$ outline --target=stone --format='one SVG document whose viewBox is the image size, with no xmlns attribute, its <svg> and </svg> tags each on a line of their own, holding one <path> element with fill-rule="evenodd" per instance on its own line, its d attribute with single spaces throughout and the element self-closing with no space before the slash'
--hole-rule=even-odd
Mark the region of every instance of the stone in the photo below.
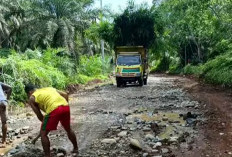
<svg viewBox="0 0 232 157">
<path fill-rule="evenodd" d="M 146 157 L 150 154 L 147 153 L 143 153 L 143 157 Z"/>
<path fill-rule="evenodd" d="M 102 143 L 109 144 L 113 144 L 117 142 L 115 141 L 117 140 L 113 139 L 107 138 L 109 139 L 104 139 L 100 142 Z"/>
<path fill-rule="evenodd" d="M 127 131 L 123 131 L 118 134 L 119 137 L 123 137 L 127 136 Z"/>
<path fill-rule="evenodd" d="M 122 127 L 121 130 L 127 130 L 127 127 Z"/>
<path fill-rule="evenodd" d="M 155 148 L 163 146 L 162 145 L 162 143 L 160 142 L 156 142 L 154 146 L 152 147 Z"/>
<path fill-rule="evenodd" d="M 23 130 L 29 130 L 30 127 L 28 126 L 26 126 L 21 129 Z"/>
<path fill-rule="evenodd" d="M 115 130 L 121 127 L 119 126 L 111 126 L 110 128 L 113 130 Z"/>
<path fill-rule="evenodd" d="M 62 153 L 59 153 L 58 152 L 57 157 L 64 157 L 66 156 Z"/>
<path fill-rule="evenodd" d="M 223 136 L 225 134 L 223 133 L 219 133 L 220 136 Z"/>
<path fill-rule="evenodd" d="M 170 137 L 169 141 L 172 143 L 177 143 L 179 138 L 180 137 L 174 136 L 172 137 Z"/>
<path fill-rule="evenodd" d="M 147 134 L 145 137 L 146 140 L 152 140 L 156 138 L 151 134 Z"/>
<path fill-rule="evenodd" d="M 145 127 L 144 126 L 143 131 L 147 132 L 152 130 L 150 129 L 152 128 Z"/>
<path fill-rule="evenodd" d="M 130 145 L 133 149 L 142 150 L 142 147 L 140 143 L 137 139 L 134 139 L 130 138 Z"/>
<path fill-rule="evenodd" d="M 16 129 L 14 132 L 16 137 L 20 132 L 20 129 Z"/>
<path fill-rule="evenodd" d="M 152 153 L 158 153 L 160 151 L 156 149 L 154 149 L 153 148 Z"/>
<path fill-rule="evenodd" d="M 135 131 L 137 129 L 134 127 L 130 127 L 130 131 Z"/>
<path fill-rule="evenodd" d="M 162 120 L 164 121 L 168 121 L 168 117 L 163 117 Z"/>
<path fill-rule="evenodd" d="M 64 148 L 60 147 L 57 149 L 58 153 L 63 153 L 65 156 L 67 153 L 67 152 Z"/>
<path fill-rule="evenodd" d="M 169 152 L 170 151 L 166 148 L 162 148 L 161 151 L 164 155 L 165 154 Z"/>
</svg>

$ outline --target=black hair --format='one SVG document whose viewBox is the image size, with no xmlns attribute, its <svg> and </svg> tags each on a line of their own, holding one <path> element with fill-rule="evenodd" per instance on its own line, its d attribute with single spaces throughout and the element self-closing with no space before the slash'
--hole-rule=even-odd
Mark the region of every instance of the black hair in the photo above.
<svg viewBox="0 0 232 157">
<path fill-rule="evenodd" d="M 34 91 L 36 88 L 36 86 L 32 84 L 28 84 L 26 85 L 25 86 L 25 91 L 27 94 L 31 91 Z"/>
</svg>

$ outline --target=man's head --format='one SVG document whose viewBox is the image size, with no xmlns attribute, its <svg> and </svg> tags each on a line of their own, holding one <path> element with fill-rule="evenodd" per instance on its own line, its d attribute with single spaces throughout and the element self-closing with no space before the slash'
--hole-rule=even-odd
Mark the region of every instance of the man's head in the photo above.
<svg viewBox="0 0 232 157">
<path fill-rule="evenodd" d="M 36 90 L 36 86 L 32 84 L 27 84 L 25 87 L 25 91 L 27 94 L 29 98 L 31 95 L 31 93 L 32 95 L 35 90 Z"/>
</svg>

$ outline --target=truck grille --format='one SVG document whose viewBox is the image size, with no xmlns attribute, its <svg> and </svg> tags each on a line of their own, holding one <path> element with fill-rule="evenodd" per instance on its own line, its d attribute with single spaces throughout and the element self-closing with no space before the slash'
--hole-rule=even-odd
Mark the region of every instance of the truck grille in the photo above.
<svg viewBox="0 0 232 157">
<path fill-rule="evenodd" d="M 134 73 L 122 73 L 122 77 L 133 77 L 137 75 Z"/>
<path fill-rule="evenodd" d="M 140 72 L 140 68 L 123 68 L 122 72 L 125 73 L 136 73 Z"/>
</svg>

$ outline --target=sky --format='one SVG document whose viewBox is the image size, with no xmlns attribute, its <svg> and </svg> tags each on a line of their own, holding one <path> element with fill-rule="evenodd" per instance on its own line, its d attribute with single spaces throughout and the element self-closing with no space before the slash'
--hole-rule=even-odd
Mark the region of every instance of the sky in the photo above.
<svg viewBox="0 0 232 157">
<path fill-rule="evenodd" d="M 112 10 L 113 11 L 118 13 L 119 12 L 125 9 L 126 5 L 127 7 L 128 0 L 102 0 L 103 6 L 103 7 L 106 6 L 111 8 Z M 134 0 L 136 4 L 140 4 L 145 2 L 148 3 L 149 6 L 153 5 L 152 4 L 152 0 Z M 100 8 L 100 0 L 95 0 L 95 6 L 99 8 Z"/>
</svg>

